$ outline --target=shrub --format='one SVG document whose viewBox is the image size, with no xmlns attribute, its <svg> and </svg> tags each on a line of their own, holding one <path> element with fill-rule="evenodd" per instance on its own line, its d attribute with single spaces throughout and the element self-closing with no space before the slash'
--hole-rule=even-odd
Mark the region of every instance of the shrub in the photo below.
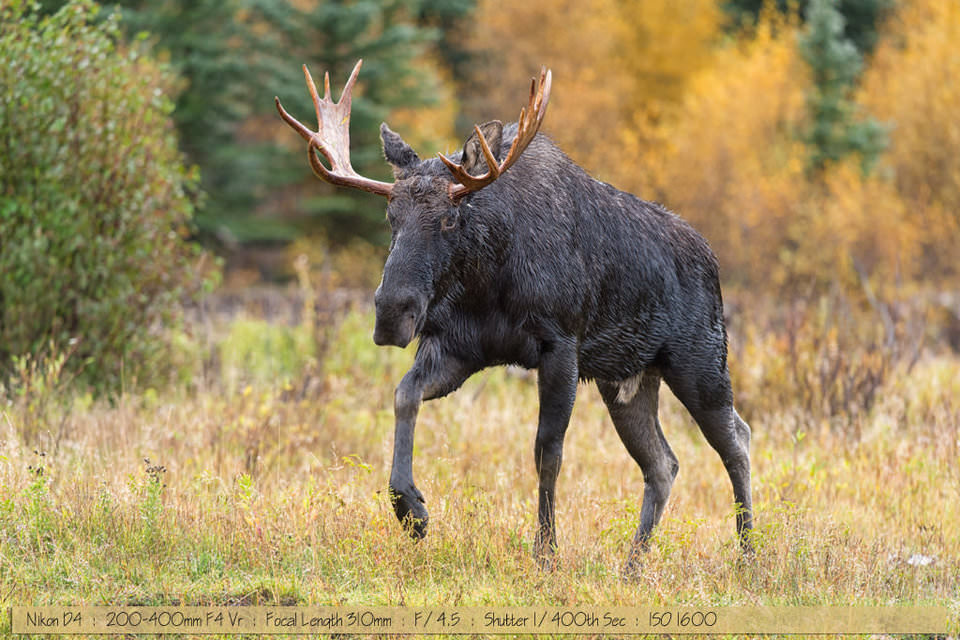
<svg viewBox="0 0 960 640">
<path fill-rule="evenodd" d="M 190 192 L 196 181 L 196 173 L 183 167 L 170 118 L 177 79 L 165 67 L 146 55 L 141 46 L 121 43 L 116 16 L 96 20 L 97 6 L 89 0 L 75 0 L 50 17 L 41 17 L 32 3 L 14 0 L 0 4 L 0 187 L 0 378 L 16 356 L 58 350 L 76 342 L 75 356 L 66 364 L 82 372 L 81 380 L 101 390 L 115 389 L 124 377 L 129 379 L 156 371 L 166 352 L 160 329 L 175 320 L 179 300 L 199 291 L 204 281 L 200 252 L 185 240 L 193 211 Z"/>
<path fill-rule="evenodd" d="M 914 301 L 882 301 L 869 291 L 870 303 L 861 303 L 838 292 L 771 307 L 760 296 L 741 295 L 734 303 L 750 309 L 752 313 L 738 315 L 731 324 L 732 366 L 739 410 L 746 416 L 764 415 L 773 429 L 777 425 L 794 435 L 810 430 L 831 430 L 855 441 L 861 437 L 863 427 L 871 423 L 871 417 L 896 379 L 907 379 L 922 354 L 928 312 Z"/>
</svg>

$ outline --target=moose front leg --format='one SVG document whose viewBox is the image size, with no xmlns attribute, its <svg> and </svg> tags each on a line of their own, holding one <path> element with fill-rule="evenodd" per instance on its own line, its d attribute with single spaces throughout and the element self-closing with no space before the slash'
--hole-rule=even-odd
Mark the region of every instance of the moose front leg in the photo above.
<svg viewBox="0 0 960 640">
<path fill-rule="evenodd" d="M 538 427 L 535 445 L 535 461 L 539 479 L 538 500 L 538 526 L 534 551 L 538 563 L 544 568 L 551 568 L 556 547 L 555 507 L 555 487 L 561 464 L 563 443 L 573 406 L 577 389 L 578 373 L 576 345 L 572 343 L 554 344 L 543 353 L 539 367 L 538 384 L 540 405 Z"/>
<path fill-rule="evenodd" d="M 393 460 L 389 486 L 391 501 L 397 517 L 412 538 L 419 539 L 425 537 L 428 520 L 428 512 L 424 506 L 425 500 L 413 481 L 412 465 L 413 443 L 415 424 L 421 402 L 443 396 L 457 389 L 472 372 L 460 361 L 451 357 L 443 357 L 421 344 L 414 365 L 406 374 L 396 389 L 394 405 L 396 423 Z"/>
</svg>

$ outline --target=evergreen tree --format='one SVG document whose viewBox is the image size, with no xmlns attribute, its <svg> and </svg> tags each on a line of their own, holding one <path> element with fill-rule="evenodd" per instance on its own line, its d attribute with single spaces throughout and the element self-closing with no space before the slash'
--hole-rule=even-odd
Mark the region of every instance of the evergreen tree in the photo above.
<svg viewBox="0 0 960 640">
<path fill-rule="evenodd" d="M 800 40 L 800 52 L 812 71 L 813 85 L 807 96 L 807 107 L 811 123 L 804 137 L 810 149 L 809 166 L 815 171 L 850 154 L 859 153 L 865 173 L 869 171 L 880 152 L 886 147 L 886 128 L 871 117 L 863 117 L 861 108 L 852 100 L 851 94 L 862 67 L 862 57 L 852 42 L 844 36 L 844 19 L 836 7 L 836 0 L 811 0 L 808 14 L 807 29 Z"/>
<path fill-rule="evenodd" d="M 390 175 L 379 148 L 378 126 L 394 108 L 423 106 L 436 98 L 439 79 L 417 65 L 417 58 L 440 37 L 433 25 L 446 26 L 470 9 L 473 0 L 321 0 L 293 3 L 282 0 L 116 0 L 110 5 L 120 9 L 128 36 L 143 32 L 185 81 L 173 114 L 186 158 L 200 168 L 202 199 L 195 221 L 202 238 L 232 243 L 287 241 L 309 229 L 324 228 L 334 240 L 356 236 L 374 237 L 383 233 L 383 201 L 359 192 L 338 191 L 313 179 L 303 150 L 293 142 L 276 113 L 272 99 L 279 94 L 289 110 L 310 123 L 313 106 L 303 82 L 301 64 L 306 63 L 319 81 L 327 69 L 336 94 L 359 57 L 365 61 L 353 106 L 351 155 L 354 168 L 363 174 L 385 179 Z M 63 2 L 46 0 L 42 9 L 50 12 Z M 296 186 L 310 183 L 300 198 Z"/>
<path fill-rule="evenodd" d="M 202 232 L 241 242 L 286 241 L 307 228 L 324 227 L 333 238 L 376 235 L 382 225 L 382 203 L 366 194 L 338 192 L 314 182 L 302 151 L 293 151 L 274 111 L 273 96 L 282 95 L 285 103 L 308 122 L 313 108 L 303 83 L 301 64 L 306 63 L 318 77 L 327 69 L 338 90 L 358 57 L 365 59 L 361 85 L 353 109 L 352 161 L 358 171 L 383 178 L 389 175 L 381 156 L 376 128 L 393 107 L 412 107 L 430 100 L 434 78 L 427 77 L 413 64 L 416 57 L 435 37 L 435 32 L 415 23 L 419 5 L 412 0 L 388 0 L 380 2 L 348 2 L 340 0 L 296 4 L 277 0 L 123 0 L 126 21 L 155 35 L 160 48 L 169 51 L 171 61 L 189 83 L 177 104 L 175 115 L 187 157 L 200 166 L 206 201 L 196 221 Z M 310 197 L 286 198 L 283 191 L 310 180 Z"/>
<path fill-rule="evenodd" d="M 279 127 L 272 96 L 280 95 L 286 108 L 312 126 L 314 107 L 304 84 L 301 64 L 306 62 L 319 84 L 324 71 L 328 71 L 335 100 L 358 58 L 365 60 L 354 95 L 351 119 L 351 163 L 358 172 L 376 179 L 391 180 L 391 168 L 384 162 L 379 137 L 379 126 L 394 108 L 416 108 L 436 100 L 440 79 L 418 67 L 417 60 L 438 37 L 438 32 L 417 22 L 421 4 L 414 0 L 383 0 L 375 2 L 322 1 L 300 10 L 278 0 L 249 0 L 249 24 L 267 26 L 257 38 L 257 52 L 252 56 L 251 67 L 257 73 L 257 99 L 267 105 L 269 118 L 264 126 Z M 305 145 L 297 138 L 290 153 L 290 130 L 280 130 L 276 138 L 283 142 L 272 162 L 266 185 L 272 189 L 308 182 L 302 197 L 293 205 L 305 225 L 323 228 L 334 241 L 356 236 L 375 238 L 389 233 L 383 224 L 383 199 L 361 192 L 340 190 L 313 179 L 306 160 Z M 289 211 L 271 211 L 275 214 L 289 215 Z"/>
<path fill-rule="evenodd" d="M 421 26 L 435 29 L 439 36 L 434 47 L 445 69 L 449 72 L 457 91 L 457 96 L 466 96 L 469 100 L 469 94 L 475 79 L 475 71 L 471 66 L 477 61 L 470 47 L 467 29 L 475 25 L 466 19 L 475 12 L 477 0 L 420 0 L 420 5 L 416 15 L 417 21 Z M 472 132 L 473 120 L 463 109 L 457 115 L 457 131 Z"/>
<path fill-rule="evenodd" d="M 187 158 L 201 169 L 202 206 L 197 214 L 197 225 L 202 235 L 220 232 L 229 233 L 232 226 L 240 223 L 256 205 L 258 192 L 264 176 L 260 172 L 269 165 L 269 150 L 244 143 L 237 135 L 239 126 L 263 107 L 256 104 L 255 87 L 250 81 L 248 53 L 252 45 L 251 33 L 239 19 L 242 0 L 121 0 L 113 5 L 121 9 L 127 31 L 132 34 L 143 32 L 168 59 L 185 81 L 185 86 L 176 103 L 173 115 L 179 134 L 181 147 Z"/>
<path fill-rule="evenodd" d="M 836 8 L 844 19 L 843 36 L 852 42 L 862 54 L 867 55 L 873 50 L 878 38 L 878 26 L 895 4 L 895 0 L 839 0 Z M 723 5 L 724 9 L 733 19 L 735 26 L 747 21 L 755 22 L 762 8 L 772 0 L 724 0 Z M 774 4 L 780 11 L 785 12 L 797 8 L 804 19 L 809 19 L 812 0 L 775 0 Z"/>
</svg>

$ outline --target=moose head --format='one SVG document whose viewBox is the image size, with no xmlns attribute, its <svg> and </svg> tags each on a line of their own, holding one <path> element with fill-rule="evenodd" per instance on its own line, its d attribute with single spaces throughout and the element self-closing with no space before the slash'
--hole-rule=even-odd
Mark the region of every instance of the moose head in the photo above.
<svg viewBox="0 0 960 640">
<path fill-rule="evenodd" d="M 303 66 L 306 83 L 316 108 L 319 129 L 312 131 L 287 112 L 276 97 L 276 106 L 283 119 L 308 142 L 308 162 L 318 177 L 334 185 L 350 187 L 387 197 L 387 216 L 392 234 L 389 255 L 384 268 L 382 281 L 375 294 L 376 321 L 373 339 L 377 345 L 407 346 L 422 330 L 428 307 L 437 294 L 459 241 L 465 201 L 469 195 L 496 181 L 520 156 L 534 138 L 544 118 L 550 94 L 552 75 L 545 67 L 532 82 L 528 103 L 520 112 L 516 136 L 501 161 L 503 124 L 496 120 L 477 126 L 465 143 L 458 163 L 442 154 L 437 155 L 449 171 L 446 175 L 437 175 L 437 162 L 426 162 L 397 134 L 384 123 L 380 129 L 385 157 L 394 168 L 395 182 L 387 183 L 360 176 L 351 166 L 349 151 L 349 127 L 353 88 L 362 64 L 360 59 L 354 68 L 337 103 L 331 99 L 329 73 L 324 75 L 324 95 L 322 99 L 307 68 Z M 329 169 L 320 161 L 319 153 L 330 163 Z"/>
</svg>

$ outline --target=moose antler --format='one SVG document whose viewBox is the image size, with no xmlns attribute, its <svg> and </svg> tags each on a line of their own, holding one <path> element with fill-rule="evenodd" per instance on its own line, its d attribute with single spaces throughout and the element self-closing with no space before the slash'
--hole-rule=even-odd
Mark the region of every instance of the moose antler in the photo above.
<svg viewBox="0 0 960 640">
<path fill-rule="evenodd" d="M 360 59 L 355 66 L 344 88 L 339 101 L 335 103 L 331 100 L 329 73 L 324 74 L 324 98 L 320 99 L 316 86 L 307 68 L 303 65 L 305 79 L 316 109 L 318 121 L 318 130 L 314 132 L 293 117 L 282 107 L 279 98 L 275 97 L 276 106 L 282 118 L 308 142 L 308 156 L 311 167 L 318 177 L 334 185 L 350 187 L 389 197 L 394 185 L 359 176 L 351 166 L 349 151 L 349 126 L 353 87 L 362 64 Z M 330 164 L 330 169 L 325 168 L 315 152 L 321 152 Z"/>
<path fill-rule="evenodd" d="M 492 183 L 515 162 L 534 138 L 544 118 L 550 95 L 552 76 L 551 71 L 542 66 L 539 77 L 531 80 L 530 98 L 527 106 L 520 111 L 517 134 L 503 163 L 497 161 L 479 127 L 475 125 L 475 131 L 477 135 L 489 170 L 481 176 L 472 176 L 459 164 L 453 162 L 443 155 L 437 154 L 450 170 L 459 184 L 451 184 L 449 191 L 451 199 L 455 201 Z"/>
</svg>

